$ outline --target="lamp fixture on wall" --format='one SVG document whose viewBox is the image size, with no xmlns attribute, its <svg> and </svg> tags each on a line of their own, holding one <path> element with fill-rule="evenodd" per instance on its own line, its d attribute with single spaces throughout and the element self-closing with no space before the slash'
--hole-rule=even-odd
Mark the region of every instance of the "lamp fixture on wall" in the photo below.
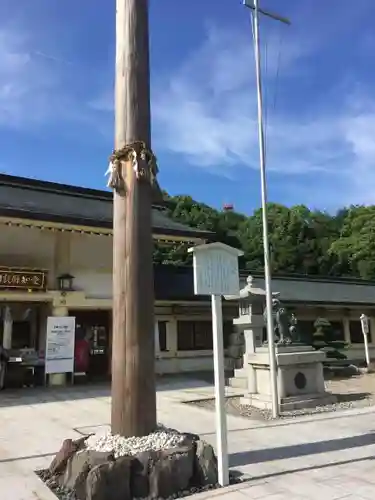
<svg viewBox="0 0 375 500">
<path fill-rule="evenodd" d="M 64 273 L 57 278 L 57 281 L 58 289 L 63 292 L 72 291 L 73 289 L 73 284 L 74 276 L 71 275 L 67 273 Z"/>
</svg>

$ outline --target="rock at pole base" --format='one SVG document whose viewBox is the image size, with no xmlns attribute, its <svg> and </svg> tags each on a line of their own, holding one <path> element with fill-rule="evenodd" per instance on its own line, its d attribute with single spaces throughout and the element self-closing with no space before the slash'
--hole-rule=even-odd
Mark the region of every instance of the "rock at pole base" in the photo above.
<svg viewBox="0 0 375 500">
<path fill-rule="evenodd" d="M 65 440 L 48 469 L 36 472 L 49 488 L 62 500 L 130 500 L 142 498 L 164 499 L 181 497 L 204 490 L 218 487 L 218 476 L 217 459 L 211 445 L 203 441 L 196 434 L 183 434 L 161 427 L 156 432 L 141 438 L 125 438 L 108 434 L 88 436 L 78 441 Z"/>
</svg>

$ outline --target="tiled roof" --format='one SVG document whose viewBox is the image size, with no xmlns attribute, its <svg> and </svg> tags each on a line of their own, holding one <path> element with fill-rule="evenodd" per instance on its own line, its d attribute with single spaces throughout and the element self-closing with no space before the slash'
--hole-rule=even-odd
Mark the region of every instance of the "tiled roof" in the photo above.
<svg viewBox="0 0 375 500">
<path fill-rule="evenodd" d="M 304 278 L 278 278 L 276 277 L 272 279 L 272 292 L 279 292 L 281 301 L 305 304 L 311 303 L 322 304 L 329 304 L 356 305 L 375 305 L 375 283 L 363 281 L 331 279 L 333 280 L 314 278 L 316 279 Z M 259 277 L 254 277 L 254 286 L 265 288 L 264 278 Z M 246 285 L 245 278 L 241 282 L 241 287 Z"/>
<path fill-rule="evenodd" d="M 113 205 L 111 192 L 84 188 L 16 177 L 0 174 L 0 216 L 4 216 L 33 219 L 43 221 L 82 225 L 99 228 L 105 228 L 112 227 L 112 217 Z M 198 230 L 172 220 L 159 208 L 153 208 L 153 229 L 155 233 L 205 239 L 214 236 L 210 232 Z"/>
<path fill-rule="evenodd" d="M 331 281 L 327 279 L 311 278 L 289 278 L 273 278 L 272 283 L 272 292 L 279 292 L 281 301 L 305 304 L 315 304 L 358 305 L 375 305 L 375 282 L 354 282 L 336 279 Z M 194 297 L 193 274 L 193 268 L 188 266 L 163 266 L 155 266 L 155 292 L 159 300 L 203 300 L 204 297 Z M 254 276 L 252 286 L 264 289 L 264 279 L 258 276 Z M 246 285 L 246 274 L 241 274 L 241 288 Z"/>
</svg>

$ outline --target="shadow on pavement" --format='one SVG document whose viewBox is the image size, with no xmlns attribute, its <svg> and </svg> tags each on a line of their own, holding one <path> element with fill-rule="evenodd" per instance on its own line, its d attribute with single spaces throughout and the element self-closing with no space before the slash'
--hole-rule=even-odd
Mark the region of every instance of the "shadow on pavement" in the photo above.
<svg viewBox="0 0 375 500">
<path fill-rule="evenodd" d="M 0 463 L 2 464 L 16 462 L 36 459 L 50 457 L 54 457 L 56 454 L 56 452 L 53 453 L 37 454 L 36 455 L 22 456 L 8 458 L 4 459 L 0 459 Z"/>
<path fill-rule="evenodd" d="M 0 391 L 0 407 L 9 407 L 47 403 L 54 402 L 70 401 L 95 398 L 110 397 L 110 382 L 96 383 L 88 383 L 77 383 L 72 386 L 60 387 L 34 387 L 18 389 L 7 389 Z M 170 375 L 157 377 L 157 391 L 161 392 L 192 389 L 206 387 L 209 385 L 205 379 L 196 374 L 193 376 Z"/>
<path fill-rule="evenodd" d="M 338 439 L 316 442 L 287 446 L 241 452 L 231 454 L 229 458 L 230 466 L 235 467 L 261 463 L 278 460 L 301 457 L 311 455 L 349 449 L 375 444 L 375 433 L 371 433 L 361 435 Z"/>
<path fill-rule="evenodd" d="M 246 478 L 247 482 L 263 480 L 266 481 L 270 479 L 274 479 L 278 477 L 282 477 L 291 474 L 310 472 L 328 469 L 332 467 L 349 465 L 362 462 L 369 461 L 373 461 L 375 458 L 374 456 L 360 458 L 334 462 L 331 461 L 325 464 L 310 466 L 299 468 L 295 468 L 288 470 L 279 471 L 266 474 L 249 477 L 249 474 L 243 474 Z"/>
<path fill-rule="evenodd" d="M 54 388 L 50 387 L 25 388 L 21 389 L 6 389 L 0 392 L 0 407 L 9 407 L 29 405 L 48 403 L 54 402 L 71 401 L 84 399 L 106 397 L 110 396 L 110 386 L 107 384 L 97 384 L 93 385 L 87 384 L 78 384 L 71 387 L 58 387 Z"/>
</svg>

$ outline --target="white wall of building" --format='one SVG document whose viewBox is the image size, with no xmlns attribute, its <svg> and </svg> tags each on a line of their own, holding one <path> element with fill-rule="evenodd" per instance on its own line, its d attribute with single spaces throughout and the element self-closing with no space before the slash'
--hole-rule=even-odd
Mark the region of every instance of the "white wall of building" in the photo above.
<svg viewBox="0 0 375 500">
<path fill-rule="evenodd" d="M 85 271 L 72 269 L 71 273 L 75 277 L 74 282 L 74 288 L 79 291 L 84 291 L 87 298 L 104 299 L 112 299 L 112 274 L 105 272 L 94 272 L 89 270 Z"/>
<path fill-rule="evenodd" d="M 52 269 L 54 266 L 55 250 L 55 239 L 56 233 L 47 230 L 43 231 L 35 228 L 30 228 L 2 225 L 0 233 L 0 266 L 11 267 L 37 268 L 42 269 Z"/>
<path fill-rule="evenodd" d="M 57 275 L 70 272 L 74 277 L 74 292 L 60 297 L 63 311 L 61 314 L 67 314 L 68 310 L 91 307 L 109 309 L 112 295 L 112 238 L 107 236 L 90 235 L 82 233 L 63 232 L 46 229 L 11 226 L 3 225 L 0 234 L 0 266 L 9 267 L 37 268 L 48 271 L 48 290 L 57 290 Z M 158 373 L 172 373 L 211 370 L 213 365 L 212 352 L 208 351 L 190 351 L 182 352 L 177 350 L 177 331 L 176 327 L 178 316 L 173 316 L 171 307 L 167 305 L 156 307 L 156 320 L 168 320 L 168 352 L 156 352 L 156 369 Z M 46 302 L 46 314 L 57 314 L 57 308 L 53 309 L 52 304 Z M 44 323 L 39 334 L 41 345 L 44 345 L 45 333 Z M 3 295 L 14 297 L 17 302 L 17 292 L 7 292 Z M 31 300 L 36 298 L 35 294 L 26 295 Z M 205 318 L 209 318 L 209 309 Z"/>
<path fill-rule="evenodd" d="M 112 271 L 112 238 L 104 235 L 103 236 L 75 233 L 70 234 L 70 272 L 75 276 L 80 273 L 100 273 L 107 272 L 109 275 Z"/>
</svg>

